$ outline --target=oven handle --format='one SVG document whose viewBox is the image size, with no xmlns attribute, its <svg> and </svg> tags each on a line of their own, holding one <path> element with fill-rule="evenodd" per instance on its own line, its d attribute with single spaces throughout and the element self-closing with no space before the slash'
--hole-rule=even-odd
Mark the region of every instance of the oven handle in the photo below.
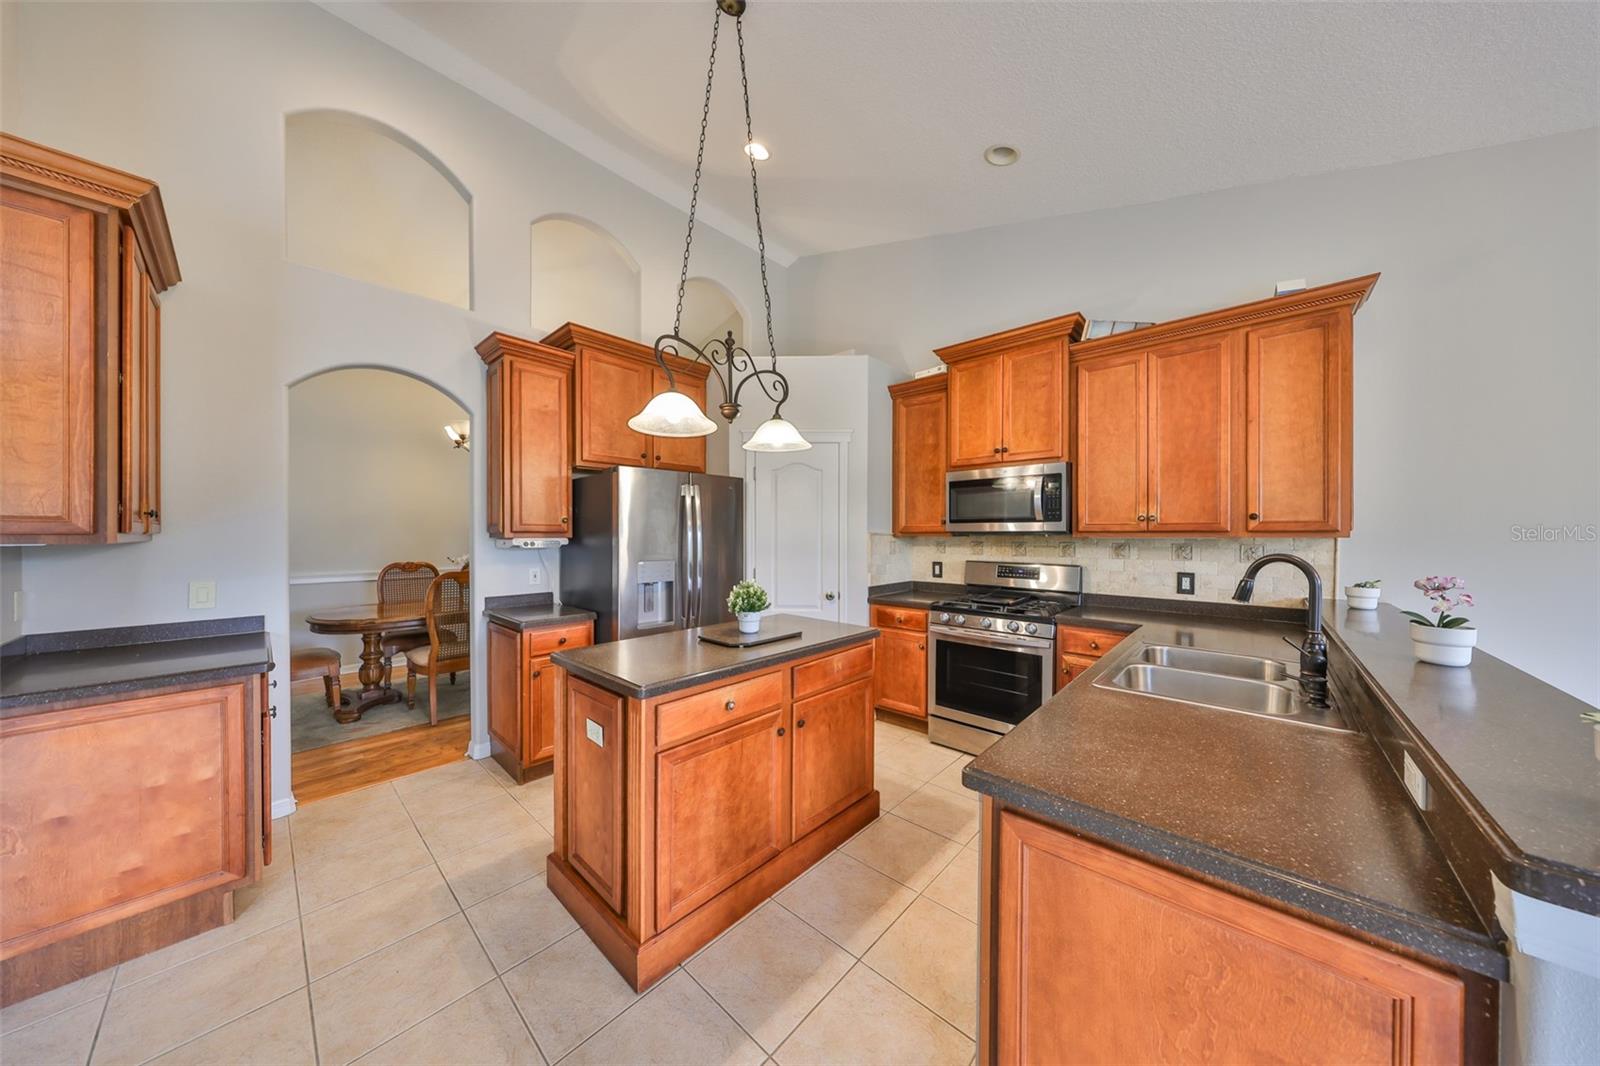
<svg viewBox="0 0 1600 1066">
<path fill-rule="evenodd" d="M 967 643 L 981 646 L 1038 653 L 1048 657 L 1053 645 L 1053 641 L 1036 638 L 995 634 L 985 634 L 969 630 L 948 629 L 935 626 L 929 626 L 930 633 L 937 639 L 943 639 L 958 643 Z"/>
</svg>

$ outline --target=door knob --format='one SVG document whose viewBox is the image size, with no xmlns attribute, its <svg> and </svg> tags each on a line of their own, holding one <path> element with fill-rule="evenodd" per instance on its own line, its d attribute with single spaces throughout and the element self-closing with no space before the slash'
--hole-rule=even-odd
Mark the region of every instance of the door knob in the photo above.
<svg viewBox="0 0 1600 1066">
<path fill-rule="evenodd" d="M 832 601 L 836 598 L 836 594 L 831 591 L 825 593 L 824 598 L 828 601 Z"/>
</svg>

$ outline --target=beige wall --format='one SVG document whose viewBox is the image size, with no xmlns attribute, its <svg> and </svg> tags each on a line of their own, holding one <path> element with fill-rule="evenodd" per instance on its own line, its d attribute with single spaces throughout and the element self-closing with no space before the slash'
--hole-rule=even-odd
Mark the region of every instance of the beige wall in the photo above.
<svg viewBox="0 0 1600 1066">
<path fill-rule="evenodd" d="M 557 217 L 537 220 L 530 229 L 531 295 L 531 328 L 541 337 L 569 320 L 629 338 L 640 332 L 640 279 L 638 266 L 612 236 L 581 220 Z"/>
</svg>

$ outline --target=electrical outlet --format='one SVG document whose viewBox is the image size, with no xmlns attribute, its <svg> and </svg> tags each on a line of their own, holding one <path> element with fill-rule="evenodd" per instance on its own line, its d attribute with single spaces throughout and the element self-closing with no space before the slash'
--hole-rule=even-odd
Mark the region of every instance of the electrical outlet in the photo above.
<svg viewBox="0 0 1600 1066">
<path fill-rule="evenodd" d="M 1428 810 L 1430 801 L 1428 780 L 1421 769 L 1408 753 L 1403 753 L 1402 776 L 1404 785 L 1417 806 L 1423 810 Z"/>
<path fill-rule="evenodd" d="M 24 594 L 23 590 L 14 590 L 12 595 L 11 612 L 11 622 L 19 622 L 23 619 L 24 605 Z"/>
<path fill-rule="evenodd" d="M 216 607 L 216 587 L 214 579 L 202 581 L 190 581 L 188 587 L 188 605 L 190 609 L 212 609 Z"/>
<path fill-rule="evenodd" d="M 531 566 L 528 571 L 528 582 L 530 586 L 536 587 L 541 585 L 543 580 L 542 569 L 538 566 Z"/>
<path fill-rule="evenodd" d="M 1191 572 L 1177 572 L 1176 593 L 1182 595 L 1195 595 L 1195 574 Z"/>
<path fill-rule="evenodd" d="M 935 561 L 931 563 L 931 575 L 935 578 L 943 578 L 943 563 L 940 561 Z"/>
</svg>

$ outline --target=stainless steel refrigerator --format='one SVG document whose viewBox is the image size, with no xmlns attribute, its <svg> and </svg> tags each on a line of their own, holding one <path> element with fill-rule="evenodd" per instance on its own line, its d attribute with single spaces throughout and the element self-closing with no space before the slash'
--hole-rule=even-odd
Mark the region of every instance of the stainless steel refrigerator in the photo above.
<svg viewBox="0 0 1600 1066">
<path fill-rule="evenodd" d="M 744 576 L 743 483 L 739 478 L 626 467 L 576 477 L 573 488 L 573 527 L 568 544 L 561 549 L 561 598 L 564 603 L 596 612 L 596 643 L 731 620 L 726 604 L 728 589 Z"/>
</svg>

